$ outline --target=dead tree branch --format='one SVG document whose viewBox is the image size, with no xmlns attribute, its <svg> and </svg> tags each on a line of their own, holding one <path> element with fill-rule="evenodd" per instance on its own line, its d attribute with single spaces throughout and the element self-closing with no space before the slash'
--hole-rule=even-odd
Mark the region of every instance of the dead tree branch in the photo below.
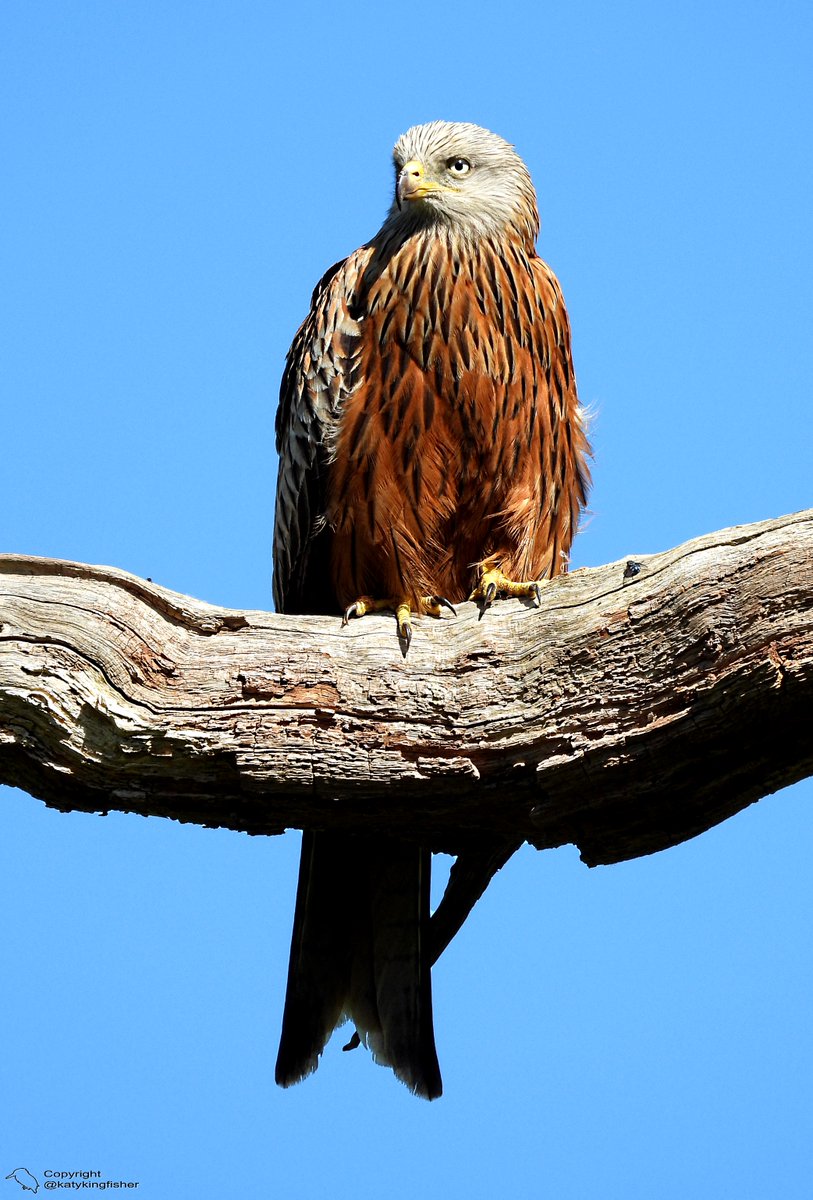
<svg viewBox="0 0 813 1200">
<path fill-rule="evenodd" d="M 575 842 L 588 864 L 619 861 L 670 846 L 714 825 L 762 796 L 813 773 L 813 511 L 703 536 L 666 553 L 640 558 L 641 572 L 625 580 L 625 560 L 565 577 L 544 588 L 541 611 L 519 601 L 500 602 L 480 620 L 473 604 L 462 605 L 458 619 L 419 620 L 409 655 L 402 657 L 391 617 L 370 615 L 342 629 L 338 619 L 220 610 L 114 569 L 12 555 L 0 557 L 0 781 L 20 787 L 59 809 L 130 811 L 261 833 L 277 833 L 287 826 L 387 830 L 451 852 L 495 840 L 527 840 L 541 848 Z"/>
</svg>

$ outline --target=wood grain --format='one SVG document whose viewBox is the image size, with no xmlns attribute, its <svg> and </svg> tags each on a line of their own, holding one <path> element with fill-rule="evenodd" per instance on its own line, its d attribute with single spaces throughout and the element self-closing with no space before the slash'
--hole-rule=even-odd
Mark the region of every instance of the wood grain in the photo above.
<svg viewBox="0 0 813 1200">
<path fill-rule="evenodd" d="M 368 616 L 342 629 L 339 619 L 219 609 L 115 569 L 15 555 L 0 556 L 0 778 L 63 810 L 129 811 L 266 834 L 297 827 L 385 830 L 452 852 L 498 839 L 527 840 L 540 848 L 575 842 L 588 864 L 616 862 L 673 845 L 710 827 L 759 798 L 813 772 L 813 511 L 709 534 L 660 555 L 635 556 L 642 570 L 625 580 L 625 560 L 557 579 L 544 588 L 541 610 L 517 600 L 500 602 L 480 619 L 474 604 L 462 605 L 457 619 L 420 618 L 406 659 L 388 615 Z"/>
</svg>

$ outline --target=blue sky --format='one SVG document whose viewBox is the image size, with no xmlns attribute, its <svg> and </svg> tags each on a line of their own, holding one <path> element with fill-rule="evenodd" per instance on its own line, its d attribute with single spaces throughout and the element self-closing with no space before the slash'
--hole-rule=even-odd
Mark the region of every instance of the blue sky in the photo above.
<svg viewBox="0 0 813 1200">
<path fill-rule="evenodd" d="M 575 548 L 574 567 L 665 549 L 697 534 L 810 506 L 813 247 L 810 229 L 813 18 L 803 3 L 555 4 L 348 6 L 7 0 L 0 13 L 2 355 L 0 549 L 116 565 L 217 604 L 268 609 L 274 484 L 273 419 L 283 356 L 321 272 L 376 231 L 390 199 L 392 142 L 410 124 L 439 117 L 480 122 L 514 142 L 529 164 L 540 196 L 542 253 L 560 275 L 571 316 L 580 394 L 597 411 L 592 515 Z M 143 1197 L 443 1195 L 644 1198 L 807 1196 L 813 1163 L 813 1036 L 810 1029 L 813 787 L 809 781 L 758 804 L 693 842 L 639 862 L 588 871 L 572 848 L 541 855 L 526 849 L 503 872 L 434 972 L 436 1026 L 446 1095 L 432 1106 L 417 1100 L 361 1052 L 343 1056 L 333 1044 L 312 1080 L 284 1093 L 272 1084 L 298 857 L 297 835 L 265 840 L 131 816 L 58 815 L 22 793 L 1 789 L 3 935 L 0 1179 L 15 1168 L 101 1171 L 106 1178 L 139 1180 Z"/>
</svg>

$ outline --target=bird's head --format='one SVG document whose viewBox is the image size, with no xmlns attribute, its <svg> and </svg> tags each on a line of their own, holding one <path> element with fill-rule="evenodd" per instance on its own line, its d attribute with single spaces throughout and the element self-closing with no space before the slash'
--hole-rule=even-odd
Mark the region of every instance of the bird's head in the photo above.
<svg viewBox="0 0 813 1200">
<path fill-rule="evenodd" d="M 436 121 L 411 128 L 397 140 L 393 153 L 395 172 L 395 196 L 386 225 L 400 227 L 406 232 L 432 225 L 448 226 L 472 238 L 503 234 L 513 227 L 532 247 L 538 233 L 539 225 L 535 191 L 527 168 L 513 147 L 499 136 L 473 124 Z"/>
</svg>

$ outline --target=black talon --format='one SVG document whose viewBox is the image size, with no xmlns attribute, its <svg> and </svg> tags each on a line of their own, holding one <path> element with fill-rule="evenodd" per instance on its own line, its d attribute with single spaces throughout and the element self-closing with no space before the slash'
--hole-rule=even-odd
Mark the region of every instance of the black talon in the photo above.
<svg viewBox="0 0 813 1200">
<path fill-rule="evenodd" d="M 483 603 L 485 608 L 489 608 L 497 594 L 497 586 L 494 582 L 490 582 L 487 587 L 486 590 Z"/>
<path fill-rule="evenodd" d="M 536 600 L 537 607 L 541 607 L 541 588 L 539 582 L 533 582 L 533 594 Z"/>
<path fill-rule="evenodd" d="M 457 615 L 455 607 L 452 604 L 447 598 L 440 596 L 432 596 L 432 602 L 440 607 L 449 609 L 455 616 Z"/>
<path fill-rule="evenodd" d="M 357 604 L 354 602 L 345 610 L 342 621 L 342 627 L 346 626 L 353 617 L 357 616 Z"/>
<path fill-rule="evenodd" d="M 411 644 L 412 636 L 412 627 L 408 624 L 403 624 L 398 627 L 399 636 L 405 644 L 405 652 L 408 650 Z"/>
<path fill-rule="evenodd" d="M 359 1032 L 355 1030 L 349 1041 L 342 1048 L 343 1051 L 350 1051 L 357 1048 L 361 1043 Z"/>
</svg>

